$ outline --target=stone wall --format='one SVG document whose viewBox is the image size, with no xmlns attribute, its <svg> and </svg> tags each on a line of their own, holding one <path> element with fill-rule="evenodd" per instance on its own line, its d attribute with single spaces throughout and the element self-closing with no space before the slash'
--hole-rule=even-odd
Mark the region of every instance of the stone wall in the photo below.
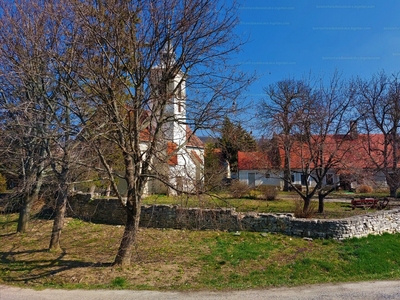
<svg viewBox="0 0 400 300">
<path fill-rule="evenodd" d="M 316 238 L 323 238 L 344 239 L 354 237 L 362 237 L 371 234 L 393 233 L 400 232 L 400 209 L 381 211 L 365 215 L 341 219 L 299 219 L 290 214 L 246 213 L 240 213 L 232 209 L 215 209 L 183 208 L 171 205 L 142 205 L 140 226 L 144 227 L 205 230 L 247 231 L 280 233 L 293 236 Z M 125 211 L 117 199 L 91 199 L 90 195 L 78 194 L 70 199 L 69 204 L 68 215 L 93 222 L 117 225 L 124 225 Z"/>
</svg>

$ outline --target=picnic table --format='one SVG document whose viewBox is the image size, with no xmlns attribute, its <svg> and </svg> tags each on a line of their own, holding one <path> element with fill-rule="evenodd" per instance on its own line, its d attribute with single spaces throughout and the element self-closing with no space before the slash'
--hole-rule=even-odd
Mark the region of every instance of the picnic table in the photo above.
<svg viewBox="0 0 400 300">
<path fill-rule="evenodd" d="M 351 203 L 353 211 L 356 208 L 362 208 L 366 209 L 371 208 L 383 209 L 386 208 L 389 202 L 389 199 L 385 197 L 386 198 L 381 199 L 377 198 L 368 198 L 362 197 L 359 199 L 352 198 Z"/>
</svg>

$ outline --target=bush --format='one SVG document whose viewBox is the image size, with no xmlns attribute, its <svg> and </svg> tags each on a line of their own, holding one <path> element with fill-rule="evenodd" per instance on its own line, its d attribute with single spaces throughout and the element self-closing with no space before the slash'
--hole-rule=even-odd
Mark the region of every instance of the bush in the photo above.
<svg viewBox="0 0 400 300">
<path fill-rule="evenodd" d="M 358 193 L 363 193 L 361 194 L 367 193 L 371 193 L 373 190 L 373 188 L 367 185 L 362 185 L 358 187 Z"/>
<path fill-rule="evenodd" d="M 295 203 L 294 216 L 298 218 L 313 218 L 316 212 L 316 204 L 315 202 L 311 202 L 307 210 L 303 212 L 304 202 L 302 199 L 299 199 L 295 201 Z"/>
<path fill-rule="evenodd" d="M 238 180 L 234 180 L 236 181 L 232 181 L 231 184 L 229 188 L 229 192 L 230 192 L 232 197 L 235 198 L 241 198 L 245 196 L 245 195 L 249 195 L 249 193 L 251 189 L 247 184 Z"/>
<path fill-rule="evenodd" d="M 378 188 L 374 188 L 374 193 L 383 194 L 389 194 L 390 192 L 389 188 L 385 187 L 376 187 Z"/>
<path fill-rule="evenodd" d="M 291 185 L 289 188 L 290 191 L 294 191 L 294 188 L 296 188 L 300 191 L 302 191 L 302 185 L 300 184 L 294 184 L 293 187 Z"/>
<path fill-rule="evenodd" d="M 278 194 L 278 187 L 273 186 L 269 186 L 263 185 L 259 187 L 259 189 L 261 193 L 263 199 L 271 201 L 272 200 L 276 200 L 276 198 Z"/>
<path fill-rule="evenodd" d="M 5 192 L 6 190 L 7 185 L 6 180 L 6 179 L 1 173 L 0 175 L 0 192 Z"/>
<path fill-rule="evenodd" d="M 259 195 L 259 192 L 255 189 L 250 189 L 247 194 L 248 198 L 251 199 L 257 199 Z"/>
</svg>

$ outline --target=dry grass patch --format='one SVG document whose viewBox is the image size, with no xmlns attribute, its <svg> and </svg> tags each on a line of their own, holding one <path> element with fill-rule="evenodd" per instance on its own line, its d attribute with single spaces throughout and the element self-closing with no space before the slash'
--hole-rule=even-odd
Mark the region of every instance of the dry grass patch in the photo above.
<svg viewBox="0 0 400 300">
<path fill-rule="evenodd" d="M 140 229 L 136 246 L 132 257 L 133 263 L 131 267 L 123 269 L 111 266 L 115 256 L 123 230 L 122 226 L 103 225 L 88 223 L 79 220 L 68 218 L 62 236 L 61 244 L 62 250 L 58 252 L 51 252 L 47 251 L 52 222 L 38 219 L 32 221 L 30 231 L 25 234 L 14 234 L 15 228 L 14 224 L 18 216 L 14 215 L 14 222 L 8 221 L 4 224 L 1 236 L 2 244 L 0 248 L 1 253 L 0 282 L 27 285 L 33 287 L 49 286 L 54 287 L 68 287 L 139 288 L 164 288 L 189 285 L 201 270 L 196 266 L 196 254 L 207 249 L 199 249 L 199 238 L 210 235 L 210 232 L 197 232 L 154 229 Z"/>
<path fill-rule="evenodd" d="M 47 251 L 53 221 L 37 219 L 32 220 L 30 231 L 25 234 L 15 234 L 17 215 L 0 215 L 0 283 L 35 288 L 75 288 L 138 289 L 239 289 L 326 282 L 385 279 L 400 279 L 400 259 L 397 254 L 400 246 L 399 235 L 384 235 L 380 237 L 371 237 L 340 242 L 331 240 L 316 240 L 310 241 L 278 234 L 247 232 L 235 233 L 212 231 L 190 231 L 166 229 L 140 229 L 137 244 L 133 254 L 131 266 L 123 269 L 112 265 L 123 230 L 122 226 L 104 225 L 89 223 L 74 219 L 67 219 L 61 242 L 62 250 L 58 252 Z"/>
</svg>

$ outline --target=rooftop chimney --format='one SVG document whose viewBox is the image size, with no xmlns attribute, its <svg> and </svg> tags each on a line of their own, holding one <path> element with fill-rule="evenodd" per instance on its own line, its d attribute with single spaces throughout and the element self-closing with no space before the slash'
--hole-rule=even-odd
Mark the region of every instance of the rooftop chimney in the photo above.
<svg viewBox="0 0 400 300">
<path fill-rule="evenodd" d="M 356 120 L 352 120 L 351 122 L 350 120 L 350 125 L 349 134 L 351 139 L 357 139 L 358 135 L 357 121 Z"/>
</svg>

